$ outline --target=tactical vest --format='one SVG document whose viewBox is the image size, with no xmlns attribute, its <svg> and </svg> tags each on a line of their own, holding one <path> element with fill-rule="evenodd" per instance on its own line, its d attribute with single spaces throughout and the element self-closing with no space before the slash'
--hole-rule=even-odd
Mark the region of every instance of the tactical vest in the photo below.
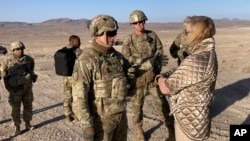
<svg viewBox="0 0 250 141">
<path fill-rule="evenodd" d="M 29 68 L 31 65 L 29 59 L 27 56 L 25 56 L 22 58 L 18 60 L 13 58 L 13 56 L 9 58 L 8 61 L 8 75 L 13 76 L 17 76 L 15 75 L 21 76 L 25 76 L 28 72 L 29 74 L 30 68 Z"/>
<path fill-rule="evenodd" d="M 154 55 L 157 49 L 156 47 L 157 45 L 155 38 L 155 34 L 152 31 L 146 30 L 143 36 L 137 36 L 137 35 L 133 33 L 129 35 L 131 39 L 130 42 L 131 42 L 129 47 L 130 53 L 129 61 L 132 65 L 137 66 L 139 66 L 144 62 Z M 147 82 L 152 82 L 154 78 L 155 74 L 154 72 L 154 68 L 151 69 L 145 72 L 138 72 L 137 74 L 136 87 L 138 88 L 142 86 L 144 86 L 149 83 Z M 141 74 L 138 74 L 139 73 Z"/>
<path fill-rule="evenodd" d="M 104 106 L 109 108 L 103 108 L 107 110 L 105 111 L 100 111 L 97 113 L 103 113 L 103 112 L 113 115 L 111 114 L 116 114 L 121 112 L 125 110 L 126 108 L 126 104 L 125 99 L 127 95 L 128 84 L 127 83 L 127 79 L 124 72 L 124 67 L 123 69 L 124 62 L 121 56 L 115 51 L 111 54 L 108 54 L 108 56 L 103 55 L 95 51 L 94 49 L 90 48 L 91 49 L 87 49 L 83 52 L 90 54 L 94 56 L 95 60 L 94 68 L 92 76 L 93 76 L 93 86 L 94 94 L 95 98 L 103 98 L 104 102 Z M 98 110 L 98 106 L 97 109 Z"/>
<path fill-rule="evenodd" d="M 16 59 L 12 56 L 7 59 L 7 71 L 5 71 L 6 73 L 4 77 L 4 81 L 5 87 L 9 92 L 13 87 L 16 87 L 25 83 L 25 86 L 32 85 L 32 81 L 30 80 L 27 84 L 27 82 L 24 78 L 28 73 L 31 74 L 35 73 L 31 70 L 31 61 L 29 56 L 24 55 L 21 59 Z"/>
<path fill-rule="evenodd" d="M 133 64 L 136 65 L 140 65 L 143 61 L 151 57 L 156 51 L 156 44 L 155 40 L 152 36 L 150 31 L 148 31 L 142 36 L 138 36 L 135 34 L 134 33 L 130 35 L 131 39 L 130 50 L 130 56 L 134 57 L 133 58 L 132 60 L 128 60 Z"/>
</svg>

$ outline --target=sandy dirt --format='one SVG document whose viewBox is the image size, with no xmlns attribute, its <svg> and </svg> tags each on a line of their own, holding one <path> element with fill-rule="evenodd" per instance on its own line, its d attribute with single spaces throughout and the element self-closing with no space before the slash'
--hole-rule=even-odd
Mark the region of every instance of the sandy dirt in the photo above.
<svg viewBox="0 0 250 141">
<path fill-rule="evenodd" d="M 89 45 L 90 38 L 87 30 L 81 27 L 73 28 L 68 27 L 48 28 L 46 25 L 32 26 L 27 25 L 21 26 L 12 25 L 12 27 L 0 26 L 0 43 L 8 48 L 11 41 L 18 40 L 23 41 L 26 46 L 25 53 L 34 57 L 36 64 L 35 71 L 38 75 L 38 79 L 33 88 L 34 93 L 33 112 L 34 113 L 32 123 L 36 128 L 28 132 L 24 130 L 24 123 L 21 124 L 22 134 L 18 136 L 12 136 L 14 132 L 14 128 L 12 124 L 10 115 L 11 109 L 8 103 L 8 94 L 3 85 L 3 81 L 1 81 L 0 86 L 1 101 L 0 102 L 0 140 L 7 141 L 11 140 L 16 141 L 81 141 L 81 129 L 77 121 L 70 123 L 65 122 L 64 117 L 62 103 L 63 81 L 62 77 L 55 74 L 53 56 L 56 50 L 64 46 L 68 43 L 68 38 L 71 34 L 75 34 L 79 35 L 82 41 L 82 48 Z M 219 26 L 215 37 L 216 43 L 216 50 L 218 57 L 219 71 L 212 109 L 212 122 L 211 135 L 208 141 L 229 141 L 229 125 L 236 124 L 236 125 L 245 124 L 250 124 L 250 98 L 249 94 L 250 88 L 250 62 L 249 58 L 250 50 L 250 26 L 233 26 L 227 27 Z M 147 141 L 165 141 L 168 136 L 168 131 L 161 121 L 150 95 L 147 95 L 144 107 L 144 120 L 143 127 L 145 131 Z M 165 52 L 170 58 L 169 65 L 162 70 L 164 71 L 177 66 L 177 61 L 172 58 L 169 54 L 168 48 L 180 30 L 176 29 L 169 29 L 159 26 L 148 25 L 147 28 L 152 29 L 158 34 L 164 46 Z M 136 133 L 131 120 L 132 116 L 130 99 L 128 97 L 127 108 L 127 115 L 129 122 L 128 141 L 136 141 Z M 122 39 L 124 35 L 130 32 L 129 26 L 122 26 L 118 33 L 117 38 Z M 6 56 L 0 55 L 0 59 L 4 58 Z M 115 49 L 119 50 L 122 48 L 118 46 Z"/>
</svg>

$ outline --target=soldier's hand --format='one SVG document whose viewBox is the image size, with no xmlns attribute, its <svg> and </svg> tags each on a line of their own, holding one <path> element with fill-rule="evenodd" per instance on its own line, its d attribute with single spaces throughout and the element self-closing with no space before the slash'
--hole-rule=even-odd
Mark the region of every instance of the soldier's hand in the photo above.
<svg viewBox="0 0 250 141">
<path fill-rule="evenodd" d="M 94 141 L 94 139 L 95 131 L 93 127 L 87 127 L 83 129 L 83 137 L 85 140 L 86 141 Z"/>
<path fill-rule="evenodd" d="M 32 80 L 32 78 L 31 73 L 30 75 L 29 73 L 25 75 L 26 80 Z"/>
<path fill-rule="evenodd" d="M 32 82 L 35 83 L 37 81 L 38 75 L 34 74 L 32 76 Z"/>
<path fill-rule="evenodd" d="M 166 66 L 168 63 L 169 57 L 168 59 L 167 55 L 161 55 L 161 64 L 162 66 Z"/>
<path fill-rule="evenodd" d="M 150 58 L 149 59 L 150 64 L 153 66 L 154 65 L 156 60 L 159 56 L 159 53 L 156 53 L 155 55 Z"/>
<path fill-rule="evenodd" d="M 136 76 L 136 68 L 134 67 L 130 67 L 128 70 L 127 74 L 129 78 L 135 78 Z"/>
<path fill-rule="evenodd" d="M 138 68 L 141 70 L 146 71 L 152 68 L 154 66 L 152 65 L 150 60 L 145 61 L 147 62 L 142 63 L 140 67 Z"/>
</svg>

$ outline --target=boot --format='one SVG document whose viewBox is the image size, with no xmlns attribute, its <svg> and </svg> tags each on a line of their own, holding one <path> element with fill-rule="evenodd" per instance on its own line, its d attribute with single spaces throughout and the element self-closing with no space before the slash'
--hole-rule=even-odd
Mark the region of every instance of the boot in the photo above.
<svg viewBox="0 0 250 141">
<path fill-rule="evenodd" d="M 173 124 L 168 124 L 170 125 L 167 125 L 169 136 L 167 140 L 168 141 L 175 141 L 176 140 L 175 137 L 175 129 Z"/>
<path fill-rule="evenodd" d="M 26 121 L 25 124 L 26 129 L 29 130 L 33 130 L 34 128 L 35 127 L 31 125 L 29 121 Z"/>
<path fill-rule="evenodd" d="M 75 121 L 79 121 L 79 120 L 76 115 L 74 115 L 74 119 Z"/>
<path fill-rule="evenodd" d="M 143 131 L 142 127 L 137 127 L 137 141 L 145 141 L 144 131 Z"/>
<path fill-rule="evenodd" d="M 11 119 L 11 123 L 10 126 L 14 127 L 15 125 L 14 121 L 12 120 L 14 119 Z"/>
<path fill-rule="evenodd" d="M 20 126 L 18 125 L 16 125 L 15 128 L 15 134 L 14 135 L 16 136 L 21 134 Z"/>
<path fill-rule="evenodd" d="M 70 115 L 66 115 L 66 119 L 65 117 L 66 122 L 72 122 L 73 120 L 73 119 Z"/>
</svg>

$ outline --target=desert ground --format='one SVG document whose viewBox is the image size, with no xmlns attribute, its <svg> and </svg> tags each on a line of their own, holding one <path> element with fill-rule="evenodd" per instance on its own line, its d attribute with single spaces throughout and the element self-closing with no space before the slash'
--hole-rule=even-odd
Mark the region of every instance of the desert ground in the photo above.
<svg viewBox="0 0 250 141">
<path fill-rule="evenodd" d="M 10 42 L 18 40 L 23 41 L 26 47 L 25 53 L 32 56 L 36 61 L 35 71 L 38 75 L 38 79 L 33 88 L 34 93 L 33 112 L 34 113 L 32 123 L 36 128 L 28 132 L 24 130 L 24 124 L 22 121 L 21 129 L 23 130 L 21 135 L 17 136 L 13 136 L 14 128 L 12 124 L 10 115 L 11 109 L 8 102 L 8 94 L 4 87 L 3 81 L 0 82 L 0 92 L 1 96 L 0 107 L 0 140 L 7 141 L 11 140 L 16 141 L 81 141 L 81 128 L 77 121 L 70 123 L 65 122 L 64 117 L 62 103 L 63 81 L 62 77 L 55 74 L 53 56 L 56 50 L 68 44 L 68 38 L 72 33 L 80 36 L 82 43 L 81 48 L 88 47 L 90 43 L 88 42 L 91 38 L 86 27 L 87 20 L 55 19 L 39 23 L 20 23 L 0 22 L 0 45 L 4 46 L 8 48 L 8 52 L 7 56 L 12 54 L 9 49 Z M 246 21 L 235 21 L 222 19 L 215 22 L 217 29 L 217 33 L 215 36 L 217 57 L 218 55 L 219 71 L 211 112 L 212 120 L 211 134 L 208 141 L 229 141 L 229 125 L 233 125 L 250 124 L 250 68 L 250 62 L 249 58 L 250 50 L 250 22 Z M 165 141 L 168 136 L 168 131 L 161 120 L 150 95 L 147 95 L 144 107 L 144 120 L 143 127 L 145 131 L 147 141 Z M 158 34 L 164 46 L 165 54 L 169 56 L 169 64 L 162 70 L 165 71 L 177 66 L 177 61 L 170 56 L 168 49 L 175 37 L 181 30 L 181 23 L 148 23 L 145 28 L 153 30 Z M 128 141 L 136 141 L 136 133 L 131 120 L 132 117 L 130 101 L 128 97 L 127 108 L 127 116 L 129 120 Z M 128 23 L 119 23 L 120 29 L 119 28 L 117 39 L 122 40 L 124 36 L 133 31 Z M 122 49 L 119 45 L 114 47 L 118 50 Z M 6 56 L 0 55 L 1 60 Z"/>
</svg>

